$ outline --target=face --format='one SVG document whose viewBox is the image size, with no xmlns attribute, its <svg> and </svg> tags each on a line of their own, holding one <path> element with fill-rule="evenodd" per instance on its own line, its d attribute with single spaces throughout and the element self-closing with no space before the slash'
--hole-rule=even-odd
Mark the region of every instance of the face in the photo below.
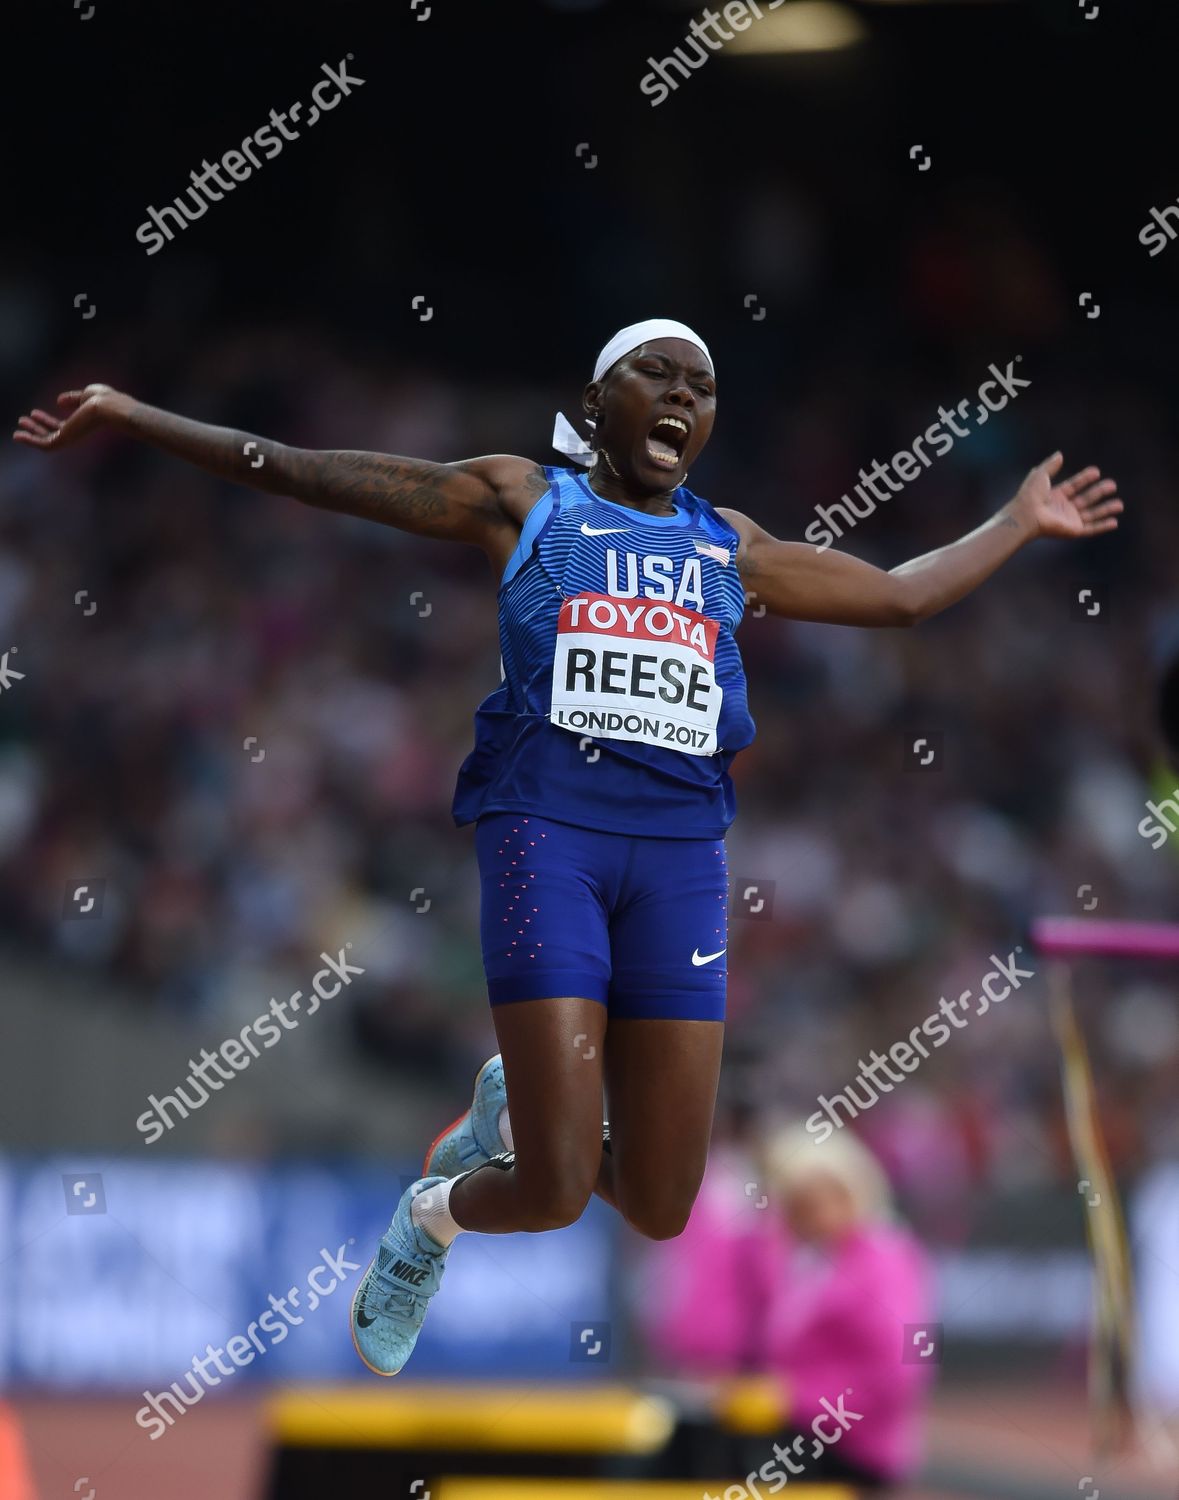
<svg viewBox="0 0 1179 1500">
<path fill-rule="evenodd" d="M 625 485 L 641 493 L 658 493 L 676 488 L 709 438 L 715 417 L 716 381 L 701 350 L 689 341 L 665 337 L 645 343 L 619 360 L 602 381 L 590 383 L 583 396 L 584 409 L 596 421 L 596 445 L 606 449 Z"/>
<path fill-rule="evenodd" d="M 810 1242 L 826 1242 L 842 1239 L 856 1224 L 855 1206 L 848 1190 L 837 1178 L 825 1172 L 816 1171 L 797 1182 L 788 1195 L 785 1206 L 787 1219 L 792 1230 L 800 1239 Z"/>
</svg>

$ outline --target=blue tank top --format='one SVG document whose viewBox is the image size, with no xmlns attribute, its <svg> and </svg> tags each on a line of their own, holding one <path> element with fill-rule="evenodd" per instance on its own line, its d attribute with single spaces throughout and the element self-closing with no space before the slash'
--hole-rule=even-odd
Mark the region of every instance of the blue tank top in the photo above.
<svg viewBox="0 0 1179 1500">
<path fill-rule="evenodd" d="M 545 467 L 550 488 L 529 511 L 497 592 L 503 681 L 477 709 L 475 746 L 459 771 L 452 813 L 460 827 L 491 811 L 535 813 L 584 827 L 633 835 L 693 838 L 722 836 L 736 813 L 729 763 L 754 737 L 743 667 L 733 632 L 743 616 L 745 595 L 735 564 L 739 535 L 708 503 L 681 486 L 674 493 L 675 515 L 650 517 L 596 495 L 579 470 Z"/>
</svg>

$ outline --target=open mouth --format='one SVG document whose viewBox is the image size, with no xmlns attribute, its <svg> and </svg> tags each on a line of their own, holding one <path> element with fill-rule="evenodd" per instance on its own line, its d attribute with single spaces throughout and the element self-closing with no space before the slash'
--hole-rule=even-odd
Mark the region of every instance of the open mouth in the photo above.
<svg viewBox="0 0 1179 1500">
<path fill-rule="evenodd" d="M 681 456 L 689 437 L 688 425 L 680 418 L 668 415 L 660 418 L 647 439 L 646 450 L 648 457 L 660 466 L 670 470 L 678 467 Z"/>
</svg>

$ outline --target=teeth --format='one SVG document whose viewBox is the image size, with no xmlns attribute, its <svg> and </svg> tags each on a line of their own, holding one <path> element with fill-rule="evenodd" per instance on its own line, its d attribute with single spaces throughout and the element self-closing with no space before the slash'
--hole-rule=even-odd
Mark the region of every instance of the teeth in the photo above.
<svg viewBox="0 0 1179 1500">
<path fill-rule="evenodd" d="M 681 419 L 671 416 L 664 416 L 657 423 L 648 440 L 647 450 L 650 457 L 665 467 L 671 468 L 679 466 L 680 455 L 673 445 L 661 439 L 657 435 L 662 429 L 669 429 L 687 435 L 689 430 L 686 423 Z"/>
</svg>

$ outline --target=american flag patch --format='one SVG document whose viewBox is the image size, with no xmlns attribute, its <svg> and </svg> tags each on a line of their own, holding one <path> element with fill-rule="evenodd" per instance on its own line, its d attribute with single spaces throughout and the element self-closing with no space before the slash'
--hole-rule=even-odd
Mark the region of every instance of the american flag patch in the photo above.
<svg viewBox="0 0 1179 1500">
<path fill-rule="evenodd" d="M 697 552 L 712 558 L 724 566 L 728 566 L 730 558 L 730 550 L 719 545 L 694 541 L 694 545 Z"/>
</svg>

